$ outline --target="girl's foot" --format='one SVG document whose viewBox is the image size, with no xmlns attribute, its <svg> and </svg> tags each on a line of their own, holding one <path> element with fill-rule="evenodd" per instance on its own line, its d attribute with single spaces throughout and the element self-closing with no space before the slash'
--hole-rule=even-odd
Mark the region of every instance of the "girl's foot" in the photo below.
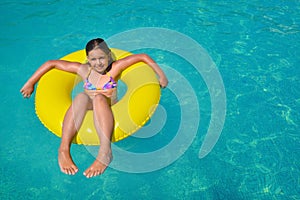
<svg viewBox="0 0 300 200">
<path fill-rule="evenodd" d="M 99 152 L 99 153 L 96 159 L 92 165 L 87 169 L 86 170 L 83 174 L 88 178 L 89 178 L 103 174 L 107 167 L 110 163 L 112 160 L 112 155 L 111 151 L 108 153 Z"/>
<path fill-rule="evenodd" d="M 62 172 L 69 175 L 73 175 L 77 173 L 78 172 L 78 168 L 77 167 L 74 163 L 70 155 L 70 151 L 66 150 L 67 151 L 63 151 L 59 150 L 58 155 L 58 160 L 60 168 Z"/>
</svg>

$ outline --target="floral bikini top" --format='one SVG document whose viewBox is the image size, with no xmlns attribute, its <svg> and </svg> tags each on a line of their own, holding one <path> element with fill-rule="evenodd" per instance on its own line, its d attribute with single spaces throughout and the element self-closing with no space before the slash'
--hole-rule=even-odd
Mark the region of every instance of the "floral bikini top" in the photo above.
<svg viewBox="0 0 300 200">
<path fill-rule="evenodd" d="M 105 73 L 110 77 L 110 79 L 107 83 L 106 82 L 102 88 L 98 88 L 94 86 L 91 82 L 89 82 L 88 78 L 90 74 L 91 70 L 90 70 L 87 76 L 87 77 L 84 82 L 83 88 L 87 90 L 103 90 L 115 88 L 117 87 L 117 83 L 112 77 L 109 72 Z"/>
</svg>

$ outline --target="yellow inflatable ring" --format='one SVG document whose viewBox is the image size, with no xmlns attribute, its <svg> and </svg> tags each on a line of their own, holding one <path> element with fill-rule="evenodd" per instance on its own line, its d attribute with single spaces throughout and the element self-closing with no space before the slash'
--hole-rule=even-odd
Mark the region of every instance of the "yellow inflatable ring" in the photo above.
<svg viewBox="0 0 300 200">
<path fill-rule="evenodd" d="M 117 103 L 112 106 L 115 122 L 114 132 L 112 138 L 112 142 L 118 141 L 127 137 L 135 132 L 145 124 L 150 118 L 154 112 L 160 100 L 160 87 L 155 73 L 150 67 L 141 62 L 129 67 L 121 73 L 120 78 L 126 85 L 127 89 L 125 94 Z M 58 136 L 61 137 L 62 131 L 62 125 L 65 114 L 67 110 L 70 106 L 72 101 L 72 92 L 74 88 L 80 81 L 77 75 L 54 69 L 52 69 L 43 76 L 39 81 L 36 89 L 35 104 L 36 114 L 45 127 Z M 88 111 L 81 127 L 74 139 L 73 143 L 89 145 L 99 145 L 100 143 L 93 122 L 93 118 L 92 111 Z M 80 50 L 64 56 L 61 60 L 73 61 L 82 63 L 86 62 L 85 50 Z M 112 51 L 117 59 L 123 58 L 131 54 L 131 53 L 121 50 L 111 48 Z"/>
</svg>

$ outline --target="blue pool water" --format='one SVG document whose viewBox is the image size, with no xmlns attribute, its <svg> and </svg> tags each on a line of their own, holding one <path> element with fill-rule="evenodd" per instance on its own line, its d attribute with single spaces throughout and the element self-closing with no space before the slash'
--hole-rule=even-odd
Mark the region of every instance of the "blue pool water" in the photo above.
<svg viewBox="0 0 300 200">
<path fill-rule="evenodd" d="M 49 0 L 11 1 L 3 0 L 0 4 L 1 17 L 0 50 L 1 59 L 0 68 L 1 86 L 0 183 L 0 199 L 216 199 L 300 199 L 300 137 L 300 83 L 299 79 L 300 49 L 300 2 L 296 0 L 241 1 L 194 1 L 157 0 L 149 1 L 65 1 Z M 71 52 L 84 48 L 86 42 L 95 37 L 101 37 L 109 40 L 111 46 L 135 52 L 146 52 L 166 70 L 170 83 L 169 88 L 163 90 L 159 108 L 150 123 L 135 136 L 114 144 L 116 158 L 103 175 L 92 179 L 87 179 L 81 174 L 93 161 L 94 147 L 88 147 L 73 144 L 72 151 L 73 158 L 80 170 L 75 176 L 68 176 L 61 173 L 57 164 L 57 149 L 61 141 L 41 124 L 34 111 L 34 98 L 24 100 L 19 93 L 20 88 L 37 67 L 47 60 L 59 58 Z M 213 105 L 222 110 L 216 114 L 218 120 L 212 123 L 221 125 L 222 132 L 213 149 L 203 158 L 199 158 L 199 151 L 211 126 L 214 111 Z M 208 72 L 199 73 L 194 63 L 190 62 L 197 49 L 188 43 L 182 46 L 181 35 L 189 41 L 193 41 L 202 47 L 200 59 L 202 71 L 207 64 L 219 73 L 221 81 L 215 75 L 206 80 Z M 131 43 L 124 46 L 119 39 L 124 34 Z M 161 149 L 168 149 L 158 156 L 146 157 Z M 169 148 L 174 138 L 179 138 L 178 143 Z M 223 127 L 222 111 L 227 111 Z M 127 157 L 122 155 L 120 149 L 129 153 Z M 176 52 L 188 52 L 183 57 Z M 222 90 L 226 93 L 226 99 L 222 98 Z M 153 46 L 147 45 L 150 41 L 156 42 Z M 140 30 L 145 34 L 133 35 Z M 139 155 L 136 160 L 130 155 Z M 219 105 L 226 102 L 226 108 Z M 206 60 L 208 54 L 212 61 Z M 212 89 L 209 84 L 216 84 Z M 132 44 L 138 46 L 133 49 Z"/>
</svg>

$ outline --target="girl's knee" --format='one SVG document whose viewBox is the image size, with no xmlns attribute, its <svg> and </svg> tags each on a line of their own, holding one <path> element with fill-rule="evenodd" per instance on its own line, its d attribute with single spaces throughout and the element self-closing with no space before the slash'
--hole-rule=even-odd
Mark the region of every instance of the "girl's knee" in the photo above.
<svg viewBox="0 0 300 200">
<path fill-rule="evenodd" d="M 90 103 L 91 103 L 89 97 L 84 93 L 79 93 L 74 99 L 72 103 L 72 106 L 79 107 L 77 108 L 84 109 L 89 109 Z"/>
<path fill-rule="evenodd" d="M 95 95 L 94 100 L 99 101 L 107 101 L 107 99 L 104 95 L 100 94 L 96 94 L 98 95 Z"/>
<path fill-rule="evenodd" d="M 88 100 L 89 99 L 88 95 L 87 95 L 83 92 L 81 93 L 79 93 L 75 98 L 85 99 Z"/>
<path fill-rule="evenodd" d="M 101 94 L 97 94 L 93 99 L 93 103 L 94 105 L 97 104 L 108 104 L 108 100 L 107 97 Z"/>
<path fill-rule="evenodd" d="M 85 102 L 85 103 L 89 102 L 89 97 L 84 93 L 79 93 L 75 98 L 73 101 L 73 102 L 77 101 L 75 102 L 81 102 L 81 103 Z"/>
</svg>

